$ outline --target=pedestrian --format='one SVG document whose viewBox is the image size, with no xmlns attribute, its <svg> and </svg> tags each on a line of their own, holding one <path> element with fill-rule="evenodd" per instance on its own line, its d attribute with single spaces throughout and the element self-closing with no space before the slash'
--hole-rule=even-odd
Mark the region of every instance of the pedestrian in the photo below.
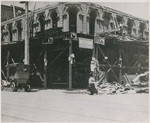
<svg viewBox="0 0 150 123">
<path fill-rule="evenodd" d="M 90 75 L 88 87 L 89 92 L 90 90 L 90 95 L 94 95 L 94 93 L 98 94 L 98 91 L 95 87 L 95 80 L 93 76 L 92 75 L 91 73 Z"/>
</svg>

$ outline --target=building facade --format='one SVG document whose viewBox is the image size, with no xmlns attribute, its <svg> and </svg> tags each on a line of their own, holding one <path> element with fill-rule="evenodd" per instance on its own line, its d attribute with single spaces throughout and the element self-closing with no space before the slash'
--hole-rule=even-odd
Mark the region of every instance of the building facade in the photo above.
<svg viewBox="0 0 150 123">
<path fill-rule="evenodd" d="M 48 88 L 68 88 L 69 84 L 69 66 L 70 62 L 68 57 L 73 53 L 72 74 L 72 88 L 83 88 L 87 87 L 89 74 L 91 72 L 91 68 L 90 68 L 92 57 L 95 57 L 99 62 L 99 67 L 101 72 L 105 72 L 107 75 L 107 81 L 116 81 L 121 82 L 120 77 L 132 68 L 134 64 L 138 61 L 138 65 L 140 65 L 144 68 L 140 71 L 140 67 L 136 67 L 136 69 L 130 73 L 134 73 L 144 71 L 148 69 L 148 47 L 149 25 L 148 21 L 124 13 L 113 9 L 92 3 L 70 3 L 67 2 L 63 3 L 59 3 L 54 6 L 48 6 L 41 8 L 29 13 L 30 45 L 30 64 L 35 64 L 43 77 L 46 73 L 47 80 L 45 84 Z M 5 59 L 7 55 L 8 50 L 10 51 L 10 55 L 14 60 L 16 62 L 23 62 L 24 54 L 25 26 L 27 26 L 26 23 L 25 15 L 22 15 L 4 22 L 3 21 L 1 25 L 2 57 L 2 64 L 6 65 L 5 64 Z M 95 43 L 96 39 L 96 36 L 98 36 L 98 41 L 100 40 L 104 43 Z M 99 78 L 96 73 L 95 77 L 98 79 Z M 47 67 L 45 72 L 45 63 Z M 12 62 L 10 57 L 9 61 Z"/>
</svg>

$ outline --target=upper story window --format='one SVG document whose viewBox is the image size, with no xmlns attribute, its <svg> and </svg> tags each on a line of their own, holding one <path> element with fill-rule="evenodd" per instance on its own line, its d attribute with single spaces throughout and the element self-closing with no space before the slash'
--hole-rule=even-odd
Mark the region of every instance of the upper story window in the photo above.
<svg viewBox="0 0 150 123">
<path fill-rule="evenodd" d="M 95 9 L 91 9 L 89 13 L 89 31 L 91 35 L 93 35 L 95 31 L 95 22 L 97 14 L 97 11 Z"/>
<path fill-rule="evenodd" d="M 45 20 L 44 22 L 45 19 L 44 12 L 40 13 L 39 13 L 38 17 L 39 16 L 40 27 L 40 31 L 44 31 L 45 29 Z"/>
<path fill-rule="evenodd" d="M 21 20 L 19 21 L 17 21 L 17 25 L 18 35 L 18 41 L 20 41 L 22 37 L 22 29 Z"/>
<path fill-rule="evenodd" d="M 132 33 L 133 26 L 134 22 L 134 20 L 130 19 L 129 18 L 127 23 L 128 27 L 127 30 L 129 35 L 133 34 Z"/>
<path fill-rule="evenodd" d="M 103 17 L 103 19 L 107 20 L 111 20 L 111 13 L 107 12 L 104 12 Z"/>
<path fill-rule="evenodd" d="M 56 11 L 57 10 L 53 10 L 51 13 L 52 24 L 52 28 L 55 28 L 59 25 L 57 25 L 58 19 L 58 15 Z"/>
<path fill-rule="evenodd" d="M 144 32 L 146 26 L 145 23 L 140 22 L 139 28 L 140 36 L 144 37 L 143 36 Z"/>
<path fill-rule="evenodd" d="M 123 17 L 118 15 L 117 16 L 116 15 L 118 24 L 123 24 Z"/>
<path fill-rule="evenodd" d="M 77 15 L 78 11 L 77 7 L 72 6 L 68 8 L 69 20 L 69 31 L 72 32 L 77 32 Z"/>
<path fill-rule="evenodd" d="M 112 17 L 111 13 L 107 12 L 104 12 L 103 17 L 104 21 L 103 22 L 103 27 L 104 31 L 111 29 L 109 28 L 113 29 L 114 27 L 113 26 L 115 25 L 111 24 L 112 22 L 111 21 Z"/>
</svg>

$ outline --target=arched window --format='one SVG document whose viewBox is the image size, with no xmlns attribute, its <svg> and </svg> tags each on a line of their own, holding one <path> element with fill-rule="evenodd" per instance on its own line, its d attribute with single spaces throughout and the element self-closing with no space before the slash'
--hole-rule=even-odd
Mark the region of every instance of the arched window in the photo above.
<svg viewBox="0 0 150 123">
<path fill-rule="evenodd" d="M 117 20 L 118 24 L 123 24 L 123 17 L 119 16 L 118 14 L 117 16 Z"/>
<path fill-rule="evenodd" d="M 74 7 L 72 6 L 68 8 L 69 18 L 69 31 L 72 32 L 77 32 L 77 15 L 78 11 L 77 7 Z"/>
<path fill-rule="evenodd" d="M 139 33 L 140 31 L 140 36 L 144 37 L 143 36 L 146 25 L 145 24 L 140 22 L 139 29 L 140 29 Z"/>
<path fill-rule="evenodd" d="M 58 15 L 56 11 L 57 10 L 53 10 L 51 13 L 52 24 L 52 28 L 56 28 L 57 26 L 58 19 Z"/>
<path fill-rule="evenodd" d="M 92 9 L 91 8 L 89 15 L 89 31 L 91 35 L 93 35 L 95 31 L 95 21 L 97 13 L 96 10 Z"/>
<path fill-rule="evenodd" d="M 129 35 L 131 35 L 134 22 L 134 20 L 128 19 L 127 26 L 128 24 L 128 29 L 127 30 Z"/>
</svg>

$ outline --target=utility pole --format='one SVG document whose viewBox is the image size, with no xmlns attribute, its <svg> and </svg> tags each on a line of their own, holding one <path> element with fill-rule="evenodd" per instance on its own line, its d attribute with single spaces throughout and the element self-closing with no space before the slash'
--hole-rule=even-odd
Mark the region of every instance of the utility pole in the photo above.
<svg viewBox="0 0 150 123">
<path fill-rule="evenodd" d="M 6 67 L 7 71 L 6 76 L 8 82 L 9 80 L 9 67 Z M 9 65 L 9 57 L 10 53 L 8 49 L 7 54 L 7 65 Z"/>
<path fill-rule="evenodd" d="M 95 54 L 95 31 L 94 31 L 94 34 L 93 34 L 93 52 L 92 52 L 92 57 L 97 58 L 95 57 L 97 55 Z M 94 78 L 97 79 L 95 78 L 95 68 L 92 74 Z M 95 29 L 94 29 L 95 30 Z"/>
<path fill-rule="evenodd" d="M 119 42 L 119 82 L 121 85 L 121 81 L 122 71 L 122 63 L 121 50 L 121 44 Z"/>
<path fill-rule="evenodd" d="M 44 72 L 45 70 L 44 75 L 44 89 L 47 89 L 47 46 L 45 46 L 44 61 Z"/>
<path fill-rule="evenodd" d="M 72 88 L 72 65 L 70 60 L 69 62 L 69 90 L 73 89 Z M 69 45 L 70 43 L 69 52 L 69 58 L 72 53 L 72 40 L 70 35 Z"/>
<path fill-rule="evenodd" d="M 28 1 L 22 1 L 19 3 L 24 4 L 25 4 L 25 9 L 26 17 L 25 30 L 25 55 L 24 64 L 29 64 L 29 35 L 28 22 Z"/>
</svg>

